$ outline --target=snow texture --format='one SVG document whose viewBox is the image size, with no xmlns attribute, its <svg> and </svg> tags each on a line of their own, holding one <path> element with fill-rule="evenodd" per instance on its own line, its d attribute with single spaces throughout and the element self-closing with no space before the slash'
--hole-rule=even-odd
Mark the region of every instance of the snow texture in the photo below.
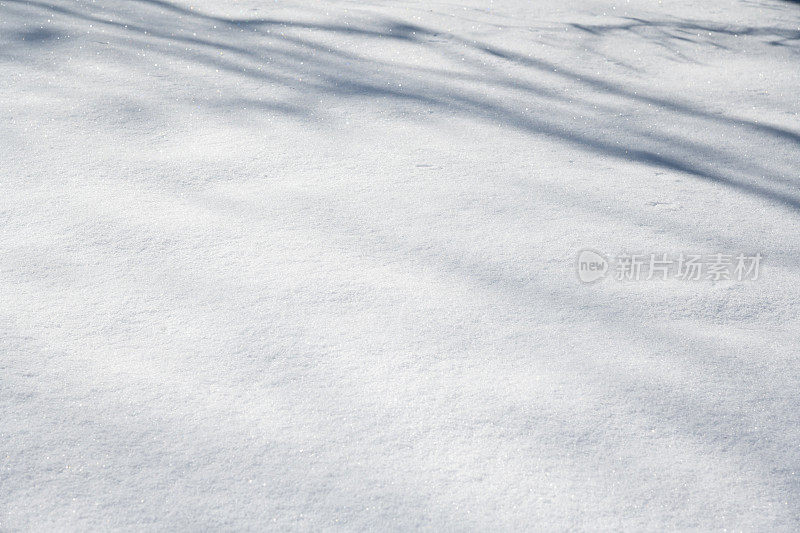
<svg viewBox="0 0 800 533">
<path fill-rule="evenodd" d="M 472 530 L 799 530 L 800 517 L 800 2 L 776 0 L 539 0 L 404 1 L 394 0 L 0 0 L 0 530 Z M 607 253 L 762 253 L 764 271 L 753 281 L 660 281 L 580 283 L 574 257 L 585 247 Z"/>
</svg>

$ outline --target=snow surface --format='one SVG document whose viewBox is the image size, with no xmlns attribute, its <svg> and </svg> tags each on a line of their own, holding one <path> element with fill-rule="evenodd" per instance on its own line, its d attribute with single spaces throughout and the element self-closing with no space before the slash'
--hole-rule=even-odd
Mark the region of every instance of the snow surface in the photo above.
<svg viewBox="0 0 800 533">
<path fill-rule="evenodd" d="M 777 0 L 484 1 L 300 0 L 0 0 L 0 530 L 397 530 L 800 529 L 800 3 Z M 573 261 L 587 247 L 610 254 L 640 252 L 757 253 L 765 255 L 762 275 L 755 281 L 578 282 Z"/>
</svg>

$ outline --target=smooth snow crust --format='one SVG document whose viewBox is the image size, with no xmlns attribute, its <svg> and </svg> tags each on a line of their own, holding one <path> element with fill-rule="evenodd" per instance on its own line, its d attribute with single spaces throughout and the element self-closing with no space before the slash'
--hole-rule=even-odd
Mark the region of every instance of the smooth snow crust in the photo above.
<svg viewBox="0 0 800 533">
<path fill-rule="evenodd" d="M 800 524 L 800 3 L 774 0 L 486 1 L 346 1 L 0 0 L 0 530 L 606 530 L 796 530 Z M 582 284 L 575 276 L 575 256 L 586 247 L 606 253 L 762 253 L 765 262 L 759 279 L 747 282 L 616 281 Z"/>
</svg>

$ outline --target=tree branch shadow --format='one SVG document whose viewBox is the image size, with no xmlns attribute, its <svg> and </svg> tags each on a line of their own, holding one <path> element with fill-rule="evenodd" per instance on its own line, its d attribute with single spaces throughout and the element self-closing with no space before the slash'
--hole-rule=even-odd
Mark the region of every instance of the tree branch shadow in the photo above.
<svg viewBox="0 0 800 533">
<path fill-rule="evenodd" d="M 283 114 L 317 121 L 323 109 L 309 100 L 376 100 L 476 118 L 531 134 L 549 136 L 569 146 L 603 156 L 679 172 L 754 196 L 794 211 L 800 210 L 800 190 L 791 169 L 800 167 L 800 133 L 786 128 L 713 112 L 686 101 L 645 93 L 597 74 L 589 74 L 532 54 L 526 55 L 439 29 L 392 19 L 339 23 L 263 18 L 230 18 L 212 15 L 162 0 L 134 0 L 117 10 L 64 1 L 5 0 L 21 17 L 53 20 L 37 32 L 36 46 L 59 46 L 53 38 L 59 21 L 102 28 L 104 37 L 114 49 L 160 58 L 162 63 L 218 71 L 218 79 L 201 79 L 183 74 L 179 76 L 201 93 L 218 84 L 235 91 L 213 104 L 217 107 L 247 102 L 267 113 Z M 629 19 L 617 25 L 572 25 L 593 37 L 610 32 L 633 32 L 670 46 L 671 42 L 694 41 L 686 35 L 693 32 L 765 37 L 784 47 L 799 41 L 800 32 L 773 27 L 726 28 L 689 22 L 664 22 Z M 433 58 L 435 66 L 394 62 L 362 51 L 389 41 Z M 749 140 L 763 144 L 766 139 L 782 148 L 779 158 L 745 156 Z M 654 113 L 662 116 L 663 124 L 622 120 L 623 114 Z M 19 37 L 11 59 L 22 61 L 37 52 Z M 280 89 L 285 96 L 277 98 L 258 90 L 255 85 L 238 85 L 243 80 Z M 669 123 L 684 124 L 686 130 L 670 132 Z M 144 58 L 130 69 L 147 69 Z M 563 86 L 575 88 L 568 97 Z M 581 127 L 576 127 L 575 116 L 582 118 Z M 708 130 L 716 130 L 718 134 L 706 137 Z"/>
</svg>

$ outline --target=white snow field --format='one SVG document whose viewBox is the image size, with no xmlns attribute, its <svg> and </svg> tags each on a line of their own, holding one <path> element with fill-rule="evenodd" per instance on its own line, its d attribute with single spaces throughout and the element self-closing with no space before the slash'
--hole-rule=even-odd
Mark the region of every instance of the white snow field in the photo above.
<svg viewBox="0 0 800 533">
<path fill-rule="evenodd" d="M 0 531 L 339 530 L 343 531 L 700 530 L 798 531 L 800 521 L 800 2 L 780 0 L 478 0 L 422 1 L 376 0 L 0 0 Z M 617 279 L 616 271 L 592 285 L 578 280 L 575 257 L 585 247 L 605 254 L 762 254 L 758 279 Z"/>
</svg>

